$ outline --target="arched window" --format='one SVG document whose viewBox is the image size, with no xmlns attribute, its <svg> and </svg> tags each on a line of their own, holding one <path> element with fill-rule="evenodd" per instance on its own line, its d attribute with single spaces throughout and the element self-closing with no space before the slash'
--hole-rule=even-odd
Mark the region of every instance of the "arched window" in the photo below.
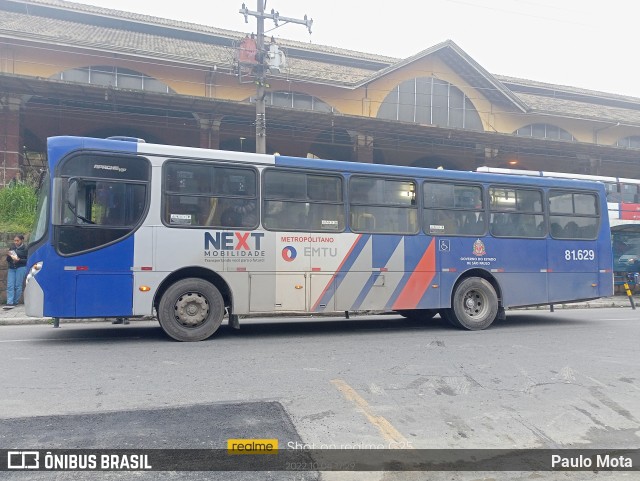
<svg viewBox="0 0 640 481">
<path fill-rule="evenodd" d="M 166 93 L 175 93 L 172 89 L 162 82 L 154 78 L 132 70 L 119 67 L 105 66 L 91 66 L 67 70 L 56 74 L 50 78 L 52 79 L 96 85 L 108 87 Z"/>
<path fill-rule="evenodd" d="M 640 136 L 629 136 L 631 137 L 627 137 L 620 139 L 616 142 L 616 146 L 619 147 L 627 148 L 640 149 Z"/>
<path fill-rule="evenodd" d="M 336 112 L 330 105 L 319 99 L 310 95 L 298 92 L 280 91 L 266 93 L 265 101 L 267 105 L 304 110 L 311 110 L 323 112 Z"/>
<path fill-rule="evenodd" d="M 377 118 L 403 121 L 474 130 L 483 130 L 481 119 L 471 100 L 459 89 L 448 82 L 431 77 L 420 77 L 403 82 L 393 89 L 384 99 L 377 114 Z"/>
<path fill-rule="evenodd" d="M 576 141 L 572 134 L 563 129 L 553 125 L 547 124 L 531 124 L 520 128 L 513 133 L 518 136 L 531 137 L 544 139 L 559 140 Z"/>
</svg>

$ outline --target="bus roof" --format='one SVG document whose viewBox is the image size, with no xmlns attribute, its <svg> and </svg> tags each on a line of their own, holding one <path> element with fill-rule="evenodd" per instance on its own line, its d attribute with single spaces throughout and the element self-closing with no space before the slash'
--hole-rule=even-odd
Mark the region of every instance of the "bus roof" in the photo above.
<svg viewBox="0 0 640 481">
<path fill-rule="evenodd" d="M 121 138 L 111 138 L 105 139 L 85 137 L 64 136 L 48 137 L 48 149 L 51 157 L 58 158 L 68 152 L 85 149 L 154 155 L 178 158 L 217 160 L 273 165 L 275 161 L 274 155 L 258 154 L 250 154 L 241 152 L 218 150 L 190 147 L 148 143 L 138 141 L 134 138 L 125 140 Z"/>
<path fill-rule="evenodd" d="M 571 179 L 597 181 L 601 182 L 610 183 L 620 182 L 628 184 L 640 184 L 640 179 L 635 179 L 585 174 L 579 174 L 549 171 L 538 171 L 502 168 L 482 166 L 477 169 L 477 172 L 494 173 L 517 175 L 537 176 L 542 177 L 567 178 Z"/>
<path fill-rule="evenodd" d="M 597 188 L 598 184 L 588 180 L 581 180 L 554 178 L 538 176 L 509 175 L 490 173 L 436 169 L 428 168 L 352 162 L 282 156 L 277 156 L 276 165 L 281 166 L 323 170 L 330 168 L 334 170 L 346 172 L 428 178 L 474 182 L 493 183 L 499 184 L 512 183 L 523 185 L 543 187 L 553 187 L 591 189 Z"/>
<path fill-rule="evenodd" d="M 581 176 L 566 174 L 550 176 L 543 172 L 527 171 L 512 171 L 508 169 L 480 168 L 476 171 L 465 171 L 445 170 L 428 168 L 365 163 L 261 154 L 146 143 L 131 139 L 102 139 L 85 137 L 60 136 L 48 138 L 49 157 L 58 158 L 69 152 L 84 149 L 155 155 L 176 158 L 182 158 L 230 161 L 320 170 L 331 170 L 364 174 L 388 175 L 447 180 L 501 184 L 512 183 L 529 186 L 592 189 L 596 186 L 593 181 L 606 178 L 586 178 L 596 176 Z"/>
</svg>

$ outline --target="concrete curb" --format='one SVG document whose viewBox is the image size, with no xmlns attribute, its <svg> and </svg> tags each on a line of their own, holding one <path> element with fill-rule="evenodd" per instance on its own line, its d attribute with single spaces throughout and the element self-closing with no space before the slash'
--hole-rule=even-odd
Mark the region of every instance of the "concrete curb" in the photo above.
<svg viewBox="0 0 640 481">
<path fill-rule="evenodd" d="M 14 318 L 0 319 L 0 326 L 7 325 L 26 325 L 53 324 L 53 318 L 42 318 L 20 317 L 16 317 Z M 97 318 L 95 319 L 61 319 L 60 323 L 62 324 L 96 322 L 106 322 L 111 323 L 113 319 L 111 318 L 106 319 L 104 318 Z M 153 320 L 150 318 L 136 318 L 134 319 L 130 319 L 131 322 Z"/>
<path fill-rule="evenodd" d="M 631 308 L 631 304 L 627 299 L 623 302 L 612 301 L 606 302 L 591 302 L 568 304 L 554 304 L 554 309 L 578 309 L 601 308 Z M 511 310 L 541 310 L 550 311 L 550 305 L 546 305 L 544 306 L 538 306 L 508 309 Z M 634 298 L 634 302 L 637 306 L 637 302 Z"/>
</svg>

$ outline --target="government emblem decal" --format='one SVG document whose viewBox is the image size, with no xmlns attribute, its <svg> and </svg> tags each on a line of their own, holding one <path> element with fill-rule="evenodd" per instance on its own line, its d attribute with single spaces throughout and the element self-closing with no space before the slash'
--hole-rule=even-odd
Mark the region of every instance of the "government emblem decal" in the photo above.
<svg viewBox="0 0 640 481">
<path fill-rule="evenodd" d="M 480 257 L 485 255 L 486 253 L 485 246 L 482 240 L 478 239 L 474 242 L 473 247 L 473 254 L 476 256 Z"/>
</svg>

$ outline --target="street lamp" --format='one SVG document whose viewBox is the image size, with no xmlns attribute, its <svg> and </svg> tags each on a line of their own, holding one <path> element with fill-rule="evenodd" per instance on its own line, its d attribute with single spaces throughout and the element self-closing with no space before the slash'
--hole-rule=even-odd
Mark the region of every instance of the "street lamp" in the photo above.
<svg viewBox="0 0 640 481">
<path fill-rule="evenodd" d="M 240 143 L 241 152 L 243 152 L 243 141 L 247 139 L 244 137 L 239 137 Z"/>
</svg>

